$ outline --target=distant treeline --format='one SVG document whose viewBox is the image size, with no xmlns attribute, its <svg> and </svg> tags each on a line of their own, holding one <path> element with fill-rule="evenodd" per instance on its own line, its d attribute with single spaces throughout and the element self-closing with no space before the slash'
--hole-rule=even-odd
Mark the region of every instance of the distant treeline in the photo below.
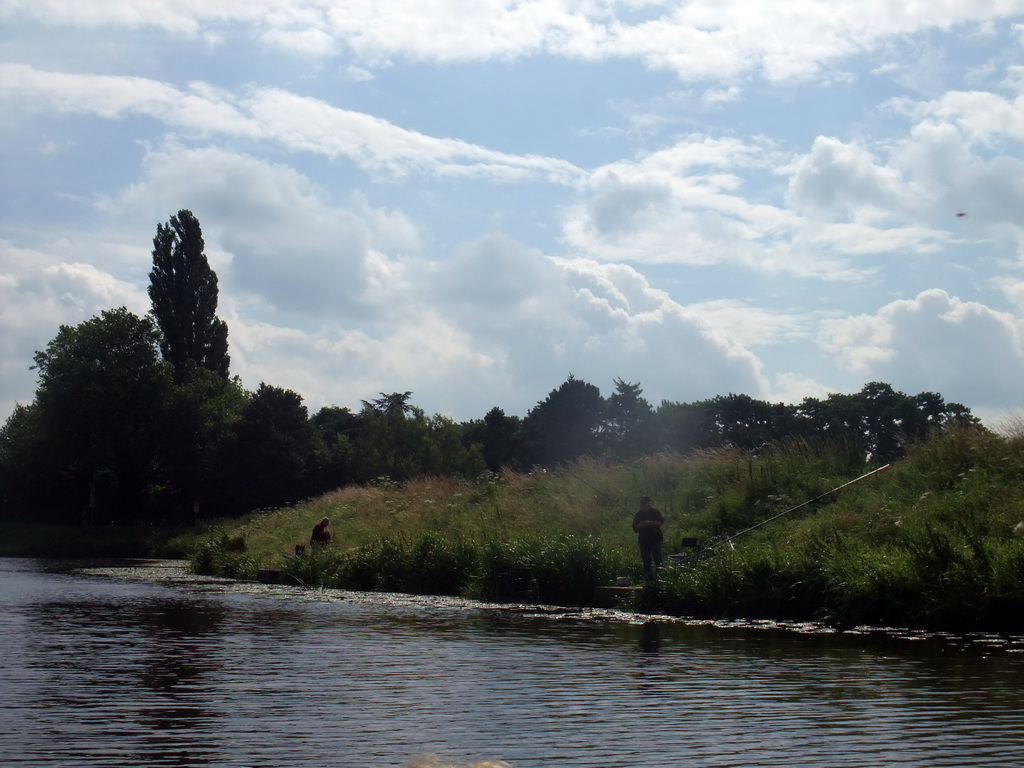
<svg viewBox="0 0 1024 768">
<path fill-rule="evenodd" d="M 0 431 L 0 489 L 4 518 L 86 524 L 173 523 L 285 505 L 344 485 L 436 475 L 476 476 L 505 467 L 555 466 L 585 455 L 604 454 L 627 460 L 662 451 L 682 452 L 732 446 L 754 451 L 788 436 L 816 436 L 843 443 L 858 455 L 889 461 L 901 455 L 904 445 L 950 423 L 978 423 L 967 408 L 929 392 L 908 396 L 883 383 L 869 383 L 858 394 L 805 399 L 800 405 L 772 404 L 735 393 L 693 403 L 663 401 L 656 408 L 643 398 L 641 384 L 615 379 L 615 392 L 604 398 L 598 387 L 571 375 L 520 419 L 495 406 L 483 418 L 462 422 L 426 412 L 410 403 L 411 392 L 384 393 L 357 409 L 329 406 L 310 416 L 299 393 L 264 383 L 251 393 L 230 375 L 226 324 L 217 317 L 217 279 L 206 259 L 199 222 L 184 209 L 157 228 L 150 281 L 151 314 L 140 318 L 124 308 L 108 310 L 74 327 L 61 326 L 55 338 L 33 358 L 40 377 L 32 404 L 17 406 Z"/>
</svg>

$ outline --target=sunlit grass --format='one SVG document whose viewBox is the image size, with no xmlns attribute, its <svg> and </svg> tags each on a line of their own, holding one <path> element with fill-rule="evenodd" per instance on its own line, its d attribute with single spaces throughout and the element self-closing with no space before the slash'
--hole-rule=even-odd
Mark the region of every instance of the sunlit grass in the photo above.
<svg viewBox="0 0 1024 768">
<path fill-rule="evenodd" d="M 827 492 L 874 468 L 848 446 L 792 440 L 755 456 L 732 449 L 686 455 L 660 454 L 629 463 L 590 458 L 551 472 L 485 474 L 473 482 L 448 478 L 423 478 L 399 485 L 383 481 L 365 487 L 341 489 L 290 508 L 256 514 L 214 537 L 212 549 L 225 548 L 221 565 L 249 573 L 256 567 L 284 569 L 303 584 L 472 596 L 486 599 L 586 604 L 594 587 L 622 575 L 640 581 L 640 564 L 630 523 L 640 495 L 649 494 L 666 516 L 666 553 L 676 552 L 683 537 L 719 542 L 777 515 L 781 517 L 714 549 L 714 556 L 666 569 L 656 608 L 684 615 L 816 619 L 842 624 L 881 623 L 948 628 L 1013 628 L 1024 622 L 1024 431 L 999 434 L 972 429 L 951 429 L 909 449 L 908 456 L 893 467 L 832 495 Z M 313 524 L 324 516 L 330 517 L 333 547 L 295 558 L 295 544 L 306 544 Z M 206 560 L 216 568 L 219 561 L 208 550 Z"/>
</svg>

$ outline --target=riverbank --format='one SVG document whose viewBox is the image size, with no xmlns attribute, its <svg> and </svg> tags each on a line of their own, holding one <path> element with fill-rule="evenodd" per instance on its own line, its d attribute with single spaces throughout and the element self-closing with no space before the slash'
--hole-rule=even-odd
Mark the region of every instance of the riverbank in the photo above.
<svg viewBox="0 0 1024 768">
<path fill-rule="evenodd" d="M 163 559 L 186 558 L 195 548 L 201 532 L 190 528 L 155 528 L 138 526 L 124 527 L 84 526 L 66 526 L 25 523 L 0 522 L 0 557 L 59 558 L 159 558 Z"/>
<path fill-rule="evenodd" d="M 910 448 L 907 457 L 887 470 L 832 495 L 827 492 L 874 468 L 845 447 L 794 441 L 756 456 L 732 450 L 687 456 L 662 455 L 627 464 L 587 460 L 554 472 L 489 474 L 472 483 L 439 478 L 340 490 L 297 506 L 255 515 L 213 531 L 191 557 L 198 572 L 254 579 L 258 569 L 277 569 L 303 585 L 460 596 L 497 601 L 589 605 L 594 587 L 622 577 L 641 583 L 640 565 L 630 524 L 637 497 L 647 492 L 666 516 L 666 551 L 680 551 L 684 539 L 696 539 L 704 546 L 735 536 L 699 557 L 691 553 L 663 572 L 658 590 L 639 591 L 634 609 L 695 617 L 825 621 L 836 626 L 875 625 L 954 631 L 1024 631 L 1024 441 L 1020 435 L 998 435 L 978 430 L 953 430 Z M 313 522 L 329 516 L 334 544 L 295 557 L 295 545 L 306 544 Z M 739 532 L 777 518 L 743 535 Z"/>
</svg>

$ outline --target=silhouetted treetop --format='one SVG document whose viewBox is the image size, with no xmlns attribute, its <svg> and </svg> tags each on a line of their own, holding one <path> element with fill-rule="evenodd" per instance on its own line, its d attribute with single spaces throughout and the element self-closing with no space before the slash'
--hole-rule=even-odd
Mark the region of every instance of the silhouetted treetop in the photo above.
<svg viewBox="0 0 1024 768">
<path fill-rule="evenodd" d="M 153 243 L 153 268 L 149 275 L 150 279 L 149 295 L 152 303 L 152 313 L 161 332 L 160 348 L 164 358 L 172 364 L 178 378 L 187 376 L 196 366 L 212 370 L 227 378 L 229 369 L 227 324 L 216 316 L 218 301 L 218 281 L 204 253 L 204 242 L 199 222 L 191 212 L 183 209 L 170 219 L 167 225 L 158 224 Z"/>
</svg>

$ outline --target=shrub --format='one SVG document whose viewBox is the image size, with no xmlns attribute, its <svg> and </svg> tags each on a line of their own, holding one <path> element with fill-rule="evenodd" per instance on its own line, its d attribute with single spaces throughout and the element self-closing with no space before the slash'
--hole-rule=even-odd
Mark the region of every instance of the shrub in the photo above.
<svg viewBox="0 0 1024 768">
<path fill-rule="evenodd" d="M 246 552 L 246 543 L 243 536 L 230 533 L 222 528 L 216 528 L 200 540 L 190 558 L 192 570 L 197 573 L 240 579 L 255 580 L 259 563 Z"/>
<path fill-rule="evenodd" d="M 464 592 L 478 563 L 478 554 L 475 547 L 463 537 L 444 537 L 433 532 L 425 532 L 407 548 L 402 580 L 406 590 L 413 593 L 456 596 Z"/>
</svg>

